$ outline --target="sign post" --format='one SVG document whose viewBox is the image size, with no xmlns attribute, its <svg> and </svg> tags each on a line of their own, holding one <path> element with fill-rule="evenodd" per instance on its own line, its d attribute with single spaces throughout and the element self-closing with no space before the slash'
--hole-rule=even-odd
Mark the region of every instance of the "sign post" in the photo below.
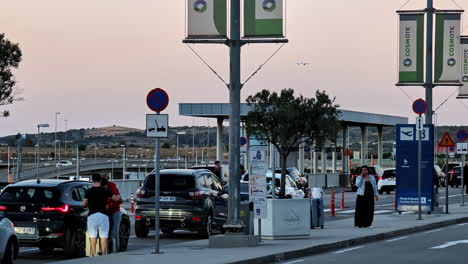
<svg viewBox="0 0 468 264">
<path fill-rule="evenodd" d="M 416 130 L 418 134 L 418 165 L 417 163 L 418 169 L 418 220 L 422 220 L 421 213 L 422 209 L 421 198 L 421 187 L 422 183 L 421 176 L 421 167 L 422 145 L 422 133 L 424 129 L 424 124 L 422 116 L 427 110 L 428 107 L 426 102 L 422 99 L 415 100 L 412 107 L 414 112 L 419 115 L 416 120 Z"/>
<path fill-rule="evenodd" d="M 455 147 L 455 143 L 454 142 L 448 133 L 449 132 L 446 132 L 441 140 L 439 144 L 440 147 L 445 147 L 446 149 L 446 158 L 445 165 L 446 163 L 445 169 L 446 167 L 445 173 L 447 178 L 446 183 L 446 214 L 450 213 L 449 212 L 448 210 L 449 200 L 448 202 L 449 198 L 448 177 L 449 173 L 448 172 L 449 152 L 449 148 L 451 147 Z"/>
<path fill-rule="evenodd" d="M 164 110 L 168 106 L 169 98 L 166 92 L 160 88 L 156 88 L 149 92 L 146 99 L 148 107 L 152 110 L 156 112 L 156 115 L 147 115 L 147 124 L 146 132 L 148 137 L 155 137 L 155 159 L 154 163 L 155 177 L 155 250 L 154 254 L 160 254 L 160 184 L 160 137 L 167 137 L 168 123 L 168 115 L 160 115 L 160 112 Z M 154 120 L 154 122 L 148 122 L 148 121 Z"/>
<path fill-rule="evenodd" d="M 465 206 L 464 201 L 464 192 L 465 184 L 464 180 L 465 174 L 464 176 L 465 159 L 465 155 L 468 154 L 468 143 L 457 143 L 457 154 L 461 154 L 461 187 L 462 185 L 461 192 L 461 206 Z M 460 139 L 459 134 L 461 131 L 457 134 L 457 138 Z"/>
</svg>

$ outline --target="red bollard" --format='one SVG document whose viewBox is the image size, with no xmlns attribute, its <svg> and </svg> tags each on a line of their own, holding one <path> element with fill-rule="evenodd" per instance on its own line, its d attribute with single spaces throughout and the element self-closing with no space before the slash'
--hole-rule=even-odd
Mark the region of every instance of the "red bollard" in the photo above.
<svg viewBox="0 0 468 264">
<path fill-rule="evenodd" d="M 345 205 L 344 190 L 342 190 L 341 193 L 341 210 L 344 210 Z"/>
<path fill-rule="evenodd" d="M 335 195 L 333 189 L 331 191 L 331 203 L 330 208 L 331 216 L 334 217 L 335 215 Z"/>
<path fill-rule="evenodd" d="M 134 214 L 135 212 L 134 199 L 134 195 L 135 194 L 131 193 L 131 200 L 130 198 L 131 204 L 131 213 Z"/>
</svg>

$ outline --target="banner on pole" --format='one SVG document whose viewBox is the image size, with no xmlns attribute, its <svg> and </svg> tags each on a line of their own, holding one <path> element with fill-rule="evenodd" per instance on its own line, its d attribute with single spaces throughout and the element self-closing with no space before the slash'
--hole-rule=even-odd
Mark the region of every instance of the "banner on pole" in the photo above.
<svg viewBox="0 0 468 264">
<path fill-rule="evenodd" d="M 461 41 L 460 39 L 461 45 L 461 81 L 463 85 L 464 86 L 460 86 L 459 91 L 459 95 L 458 93 L 457 99 L 467 99 L 468 97 L 468 36 L 461 36 Z"/>
<path fill-rule="evenodd" d="M 212 39 L 227 38 L 227 0 L 187 0 L 187 39 Z"/>
<path fill-rule="evenodd" d="M 400 14 L 399 41 L 399 83 L 423 83 L 424 81 L 424 14 Z"/>
<path fill-rule="evenodd" d="M 244 0 L 244 37 L 269 37 L 278 38 L 284 37 L 284 0 Z"/>
<path fill-rule="evenodd" d="M 434 69 L 435 77 L 434 79 L 436 83 L 460 83 L 460 40 L 459 40 L 461 28 L 461 13 L 440 13 L 436 15 L 435 47 L 435 62 Z"/>
</svg>

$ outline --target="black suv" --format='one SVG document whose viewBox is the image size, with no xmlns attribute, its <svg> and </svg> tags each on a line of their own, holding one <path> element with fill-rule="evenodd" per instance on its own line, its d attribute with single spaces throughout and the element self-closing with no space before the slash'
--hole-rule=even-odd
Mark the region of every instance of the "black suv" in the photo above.
<svg viewBox="0 0 468 264">
<path fill-rule="evenodd" d="M 160 173 L 161 204 L 160 215 L 160 223 L 161 231 L 165 234 L 170 234 L 176 229 L 180 229 L 196 231 L 204 237 L 210 236 L 214 228 L 222 229 L 222 225 L 225 223 L 227 215 L 227 202 L 228 196 L 223 190 L 221 182 L 210 170 L 201 169 L 199 170 L 162 170 Z M 155 219 L 155 177 L 154 171 L 147 176 L 143 185 L 137 191 L 137 200 L 135 216 L 135 231 L 137 237 L 147 237 L 150 229 L 154 229 Z"/>
<path fill-rule="evenodd" d="M 91 187 L 91 183 L 82 181 L 42 180 L 38 182 L 35 180 L 27 180 L 8 185 L 3 191 L 0 196 L 0 219 L 5 217 L 11 220 L 14 224 L 16 233 L 19 240 L 20 246 L 28 246 L 39 247 L 40 251 L 45 253 L 51 251 L 55 248 L 63 248 L 68 257 L 81 257 L 85 255 L 85 247 L 86 243 L 85 238 L 87 211 L 82 205 L 82 201 L 84 198 L 85 190 Z M 123 212 L 120 229 L 120 251 L 126 250 L 130 232 L 130 220 L 126 212 L 122 209 Z"/>
</svg>

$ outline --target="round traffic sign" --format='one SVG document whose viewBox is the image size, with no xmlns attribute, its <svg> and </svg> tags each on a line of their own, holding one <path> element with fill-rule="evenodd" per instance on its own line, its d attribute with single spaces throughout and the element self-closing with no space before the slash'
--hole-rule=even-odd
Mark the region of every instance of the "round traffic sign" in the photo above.
<svg viewBox="0 0 468 264">
<path fill-rule="evenodd" d="M 240 140 L 240 145 L 243 146 L 247 144 L 247 138 L 245 137 L 241 137 Z"/>
<path fill-rule="evenodd" d="M 460 130 L 456 135 L 457 139 L 461 142 L 463 142 L 467 140 L 468 139 L 468 135 L 467 131 L 463 130 Z"/>
<path fill-rule="evenodd" d="M 163 90 L 159 88 L 156 88 L 149 92 L 146 99 L 148 107 L 152 110 L 156 112 L 160 112 L 162 111 L 168 106 L 169 100 L 168 94 Z"/>
<path fill-rule="evenodd" d="M 426 101 L 422 100 L 424 99 L 419 99 L 415 101 L 414 100 L 413 107 L 412 105 L 413 110 L 416 114 L 421 115 L 425 113 L 427 111 L 428 107 Z"/>
</svg>

